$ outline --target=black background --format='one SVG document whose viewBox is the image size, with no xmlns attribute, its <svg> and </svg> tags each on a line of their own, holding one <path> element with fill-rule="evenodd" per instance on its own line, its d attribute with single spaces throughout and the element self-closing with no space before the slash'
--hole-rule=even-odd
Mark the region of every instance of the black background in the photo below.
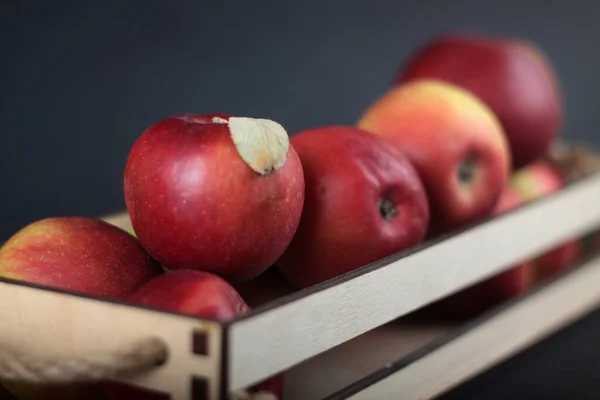
<svg viewBox="0 0 600 400">
<path fill-rule="evenodd" d="M 122 173 L 128 150 L 142 130 L 158 119 L 175 113 L 211 111 L 276 119 L 292 134 L 315 125 L 354 123 L 362 111 L 387 88 L 398 66 L 425 38 L 449 31 L 525 36 L 539 44 L 553 61 L 561 80 L 568 112 L 563 137 L 597 145 L 600 54 L 598 50 L 600 3 L 587 0 L 571 1 L 354 1 L 119 1 L 0 1 L 0 75 L 1 111 L 0 174 L 2 185 L 0 200 L 0 237 L 6 237 L 25 224 L 44 217 L 73 214 L 95 216 L 123 210 Z M 600 359 L 600 316 L 594 315 L 454 392 L 447 399 L 544 398 L 566 398 L 567 394 L 597 400 Z"/>
</svg>

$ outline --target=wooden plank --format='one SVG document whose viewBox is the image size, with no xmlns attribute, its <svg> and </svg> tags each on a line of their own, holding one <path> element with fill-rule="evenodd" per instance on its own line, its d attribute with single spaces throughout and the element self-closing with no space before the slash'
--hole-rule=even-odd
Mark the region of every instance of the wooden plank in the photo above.
<svg viewBox="0 0 600 400">
<path fill-rule="evenodd" d="M 447 324 L 404 321 L 393 322 L 377 328 L 316 356 L 286 371 L 286 385 L 285 400 L 316 400 L 325 398 L 367 376 L 374 373 L 383 367 L 440 338 L 453 331 L 456 326 Z"/>
<path fill-rule="evenodd" d="M 470 330 L 463 333 L 453 340 L 420 358 L 391 375 L 347 398 L 353 400 L 375 400 L 392 399 L 419 400 L 433 398 L 513 355 L 576 320 L 600 306 L 600 291 L 597 286 L 600 281 L 600 257 L 592 260 L 546 287 L 528 296 Z"/>
<path fill-rule="evenodd" d="M 216 322 L 172 314 L 79 296 L 12 283 L 0 281 L 0 318 L 2 325 L 0 346 L 20 354 L 25 354 L 38 358 L 85 357 L 90 354 L 115 351 L 147 337 L 160 338 L 167 346 L 169 355 L 166 363 L 147 372 L 121 380 L 137 386 L 169 392 L 172 400 L 190 400 L 191 396 L 191 380 L 193 376 L 205 377 L 211 381 L 208 387 L 210 399 L 218 399 L 220 395 L 222 327 Z M 203 332 L 208 338 L 208 355 L 197 355 L 192 352 L 194 332 Z"/>
<path fill-rule="evenodd" d="M 573 185 L 557 194 L 489 221 L 420 250 L 378 262 L 355 273 L 292 295 L 258 309 L 232 323 L 228 332 L 229 353 L 228 358 L 229 389 L 236 389 L 245 387 L 284 370 L 318 354 L 469 285 L 499 272 L 531 256 L 536 255 L 575 236 L 584 234 L 600 226 L 600 207 L 596 204 L 600 194 L 600 174 Z"/>
<path fill-rule="evenodd" d="M 122 213 L 117 213 L 106 216 L 101 219 L 111 224 L 119 227 L 131 233 L 134 233 L 130 218 L 127 212 L 120 212 Z"/>
</svg>

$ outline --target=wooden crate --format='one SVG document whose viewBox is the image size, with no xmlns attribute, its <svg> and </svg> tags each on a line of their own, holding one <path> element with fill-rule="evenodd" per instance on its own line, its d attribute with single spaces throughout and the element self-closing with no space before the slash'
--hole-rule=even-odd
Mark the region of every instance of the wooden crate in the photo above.
<svg viewBox="0 0 600 400">
<path fill-rule="evenodd" d="M 418 320 L 414 312 L 446 296 L 502 271 L 519 262 L 544 252 L 576 236 L 585 236 L 600 229 L 600 174 L 594 174 L 569 185 L 558 193 L 440 239 L 392 256 L 335 279 L 301 291 L 291 292 L 273 271 L 240 289 L 253 307 L 252 311 L 228 323 L 191 317 L 8 280 L 0 280 L 0 317 L 3 322 L 2 346 L 40 357 L 75 357 L 92 353 L 113 352 L 144 339 L 157 338 L 168 347 L 168 361 L 144 373 L 118 379 L 129 384 L 169 393 L 172 399 L 226 399 L 229 392 L 249 386 L 275 374 L 286 371 L 288 400 L 331 399 L 427 399 L 441 393 L 528 346 L 594 309 L 600 302 L 600 293 L 595 282 L 600 281 L 600 257 L 592 255 L 571 271 L 465 325 Z M 104 218 L 109 222 L 125 228 L 131 227 L 126 213 Z"/>
</svg>

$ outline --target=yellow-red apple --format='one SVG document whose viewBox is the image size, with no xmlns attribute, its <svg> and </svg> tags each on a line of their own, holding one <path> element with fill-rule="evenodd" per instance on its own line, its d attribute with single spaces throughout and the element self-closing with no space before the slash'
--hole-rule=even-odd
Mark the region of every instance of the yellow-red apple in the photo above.
<svg viewBox="0 0 600 400">
<path fill-rule="evenodd" d="M 152 278 L 162 273 L 160 266 L 149 256 L 140 244 L 133 236 L 121 229 L 98 219 L 85 217 L 56 217 L 41 220 L 31 223 L 14 234 L 0 249 L 0 277 L 24 281 L 41 285 L 116 299 L 123 299 L 129 296 L 142 285 Z"/>
<path fill-rule="evenodd" d="M 130 152 L 125 169 L 124 190 L 126 203 L 136 235 L 149 253 L 168 269 L 195 269 L 215 273 L 233 282 L 249 280 L 263 272 L 281 255 L 294 235 L 301 216 L 304 194 L 304 183 L 301 164 L 285 130 L 281 125 L 271 120 L 235 117 L 218 114 L 189 115 L 185 114 L 164 119 L 150 126 L 137 140 Z"/>
<path fill-rule="evenodd" d="M 553 168 L 548 161 L 537 161 L 517 171 L 510 176 L 509 183 L 512 189 L 523 201 L 527 202 L 532 201 L 557 192 L 564 186 L 564 181 L 560 173 Z"/>
<path fill-rule="evenodd" d="M 486 103 L 498 117 L 506 133 L 510 145 L 514 169 L 522 167 L 543 155 L 554 138 L 558 135 L 563 119 L 562 102 L 557 73 L 543 52 L 534 44 L 519 38 L 489 37 L 474 35 L 443 35 L 432 39 L 421 47 L 399 70 L 395 83 L 400 84 L 417 79 L 429 78 L 443 80 L 460 86 L 470 91 Z"/>
<path fill-rule="evenodd" d="M 200 271 L 183 269 L 164 274 L 150 281 L 130 297 L 129 301 L 133 303 L 191 315 L 197 317 L 215 318 L 221 321 L 228 321 L 250 310 L 247 304 L 233 286 L 215 274 Z M 132 399 L 141 400 L 168 399 L 165 394 L 147 392 L 146 390 L 115 382 L 107 382 L 104 386 L 106 400 L 127 400 Z M 279 374 L 247 389 L 245 392 L 254 394 L 261 393 L 264 400 L 282 400 L 284 393 L 284 374 Z"/>
<path fill-rule="evenodd" d="M 504 133 L 496 117 L 486 105 L 469 92 L 455 85 L 433 80 L 419 80 L 392 88 L 382 95 L 364 112 L 357 125 L 396 144 L 414 163 L 427 190 L 431 208 L 431 219 L 430 236 L 456 229 L 475 222 L 490 214 L 499 198 L 510 172 L 510 154 Z"/>
<path fill-rule="evenodd" d="M 306 287 L 346 273 L 391 254 L 411 247 L 420 242 L 426 233 L 429 217 L 428 203 L 422 183 L 410 160 L 395 147 L 375 135 L 351 126 L 330 126 L 306 130 L 292 137 L 292 142 L 302 162 L 306 184 L 304 209 L 296 235 L 283 255 L 276 264 L 284 276 L 297 288 Z"/>
</svg>

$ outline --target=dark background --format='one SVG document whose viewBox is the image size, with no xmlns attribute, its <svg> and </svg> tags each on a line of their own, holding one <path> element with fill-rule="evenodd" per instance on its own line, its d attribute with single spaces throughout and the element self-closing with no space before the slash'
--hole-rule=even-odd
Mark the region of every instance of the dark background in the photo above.
<svg viewBox="0 0 600 400">
<path fill-rule="evenodd" d="M 2 193 L 0 200 L 0 237 L 6 237 L 25 224 L 44 217 L 73 214 L 95 216 L 123 210 L 122 173 L 128 151 L 139 134 L 155 120 L 175 113 L 216 111 L 231 114 L 271 118 L 283 124 L 291 134 L 316 125 L 354 123 L 362 111 L 387 88 L 398 66 L 421 42 L 436 34 L 452 31 L 524 36 L 541 46 L 553 62 L 561 80 L 568 112 L 563 137 L 598 144 L 600 54 L 598 50 L 600 3 L 591 1 L 382 1 L 170 1 L 0 1 L 0 67 L 1 119 L 0 170 Z M 568 394 L 597 400 L 600 383 L 593 383 L 600 375 L 600 344 L 595 340 L 600 334 L 600 316 L 594 315 L 451 394 L 448 399 L 538 398 L 565 398 Z"/>
</svg>

